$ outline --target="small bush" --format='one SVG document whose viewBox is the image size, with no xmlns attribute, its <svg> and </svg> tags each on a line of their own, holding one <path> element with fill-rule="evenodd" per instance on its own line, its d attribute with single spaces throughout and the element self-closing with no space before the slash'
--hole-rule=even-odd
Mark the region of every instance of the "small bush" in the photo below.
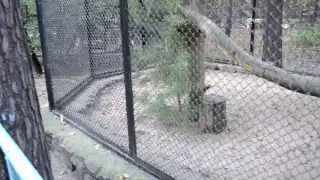
<svg viewBox="0 0 320 180">
<path fill-rule="evenodd" d="M 174 101 L 172 95 L 168 92 L 163 92 L 165 93 L 160 93 L 156 96 L 155 100 L 149 103 L 145 112 L 146 113 L 152 117 L 157 117 L 160 121 L 166 125 L 170 126 L 174 126 L 179 124 L 182 123 L 189 122 L 190 117 L 194 117 L 197 112 L 195 109 L 197 107 L 189 107 L 186 105 L 181 105 L 179 106 L 177 102 L 168 102 L 169 100 Z M 179 100 L 183 101 L 182 99 Z"/>
<path fill-rule="evenodd" d="M 36 9 L 36 5 L 34 0 L 23 0 L 21 1 L 23 20 L 24 27 L 25 29 L 27 34 L 27 38 L 29 50 L 31 52 L 33 52 L 37 54 L 41 54 L 40 41 L 40 36 L 38 26 L 37 14 Z"/>
<path fill-rule="evenodd" d="M 311 27 L 302 27 L 295 29 L 297 30 L 294 36 L 295 37 L 295 41 L 297 45 L 310 46 L 315 46 L 320 45 L 320 26 L 319 24 Z"/>
<path fill-rule="evenodd" d="M 179 1 L 175 0 L 166 0 L 158 2 L 165 2 L 160 10 L 165 12 L 159 21 L 155 23 L 148 20 L 152 20 L 144 16 L 132 17 L 137 22 L 143 22 L 144 26 L 150 25 L 154 29 L 153 25 L 155 24 L 160 33 L 161 41 L 156 41 L 145 46 L 141 47 L 135 47 L 134 51 L 133 66 L 139 70 L 144 70 L 151 66 L 154 70 L 150 73 L 152 82 L 148 85 L 153 87 L 145 91 L 151 90 L 152 96 L 147 103 L 140 96 L 146 92 L 139 92 L 140 95 L 136 97 L 138 101 L 140 100 L 146 107 L 147 112 L 150 116 L 155 117 L 159 120 L 168 125 L 172 125 L 186 122 L 192 120 L 197 119 L 199 112 L 200 104 L 194 101 L 195 92 L 191 90 L 195 88 L 194 79 L 199 77 L 194 75 L 200 67 L 195 65 L 195 54 L 192 52 L 197 44 L 197 41 L 201 34 L 194 24 L 188 21 L 185 16 L 178 11 L 178 7 Z M 130 1 L 133 7 L 135 6 L 134 1 Z"/>
<path fill-rule="evenodd" d="M 151 45 L 153 46 L 142 47 L 138 47 L 134 48 L 133 53 L 132 65 L 138 70 L 142 70 L 146 69 L 151 66 L 154 66 L 159 59 L 159 51 L 161 51 L 161 47 L 158 46 L 160 45 Z"/>
</svg>

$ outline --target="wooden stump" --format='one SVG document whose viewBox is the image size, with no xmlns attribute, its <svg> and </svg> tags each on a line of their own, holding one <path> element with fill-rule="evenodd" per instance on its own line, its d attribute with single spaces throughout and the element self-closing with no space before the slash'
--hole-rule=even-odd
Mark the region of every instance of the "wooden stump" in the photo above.
<svg viewBox="0 0 320 180">
<path fill-rule="evenodd" d="M 226 111 L 226 101 L 224 97 L 222 96 L 217 95 L 213 94 L 208 94 L 203 97 L 203 110 L 201 113 L 201 115 L 199 123 L 199 127 L 202 132 L 209 133 L 213 133 L 211 132 L 218 134 L 222 132 L 227 126 Z"/>
</svg>

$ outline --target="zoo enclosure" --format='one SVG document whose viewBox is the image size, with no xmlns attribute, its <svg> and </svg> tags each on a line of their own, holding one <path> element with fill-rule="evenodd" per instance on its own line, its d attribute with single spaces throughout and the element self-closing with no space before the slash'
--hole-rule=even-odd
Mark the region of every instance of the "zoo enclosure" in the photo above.
<svg viewBox="0 0 320 180">
<path fill-rule="evenodd" d="M 222 1 L 199 0 L 185 1 L 168 0 L 164 1 L 152 0 L 114 1 L 92 0 L 40 0 L 38 4 L 38 9 L 50 109 L 68 118 L 70 123 L 81 129 L 133 163 L 162 179 L 230 179 L 287 178 L 316 179 L 320 177 L 319 154 L 319 121 L 320 117 L 319 82 L 319 32 L 318 1 Z"/>
</svg>

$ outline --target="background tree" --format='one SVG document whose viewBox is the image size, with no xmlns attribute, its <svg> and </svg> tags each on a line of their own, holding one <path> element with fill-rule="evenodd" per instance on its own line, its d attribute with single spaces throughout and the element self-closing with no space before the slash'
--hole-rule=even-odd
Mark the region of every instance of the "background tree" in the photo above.
<svg viewBox="0 0 320 180">
<path fill-rule="evenodd" d="M 280 67 L 282 67 L 282 31 L 283 9 L 283 0 L 269 0 L 271 1 L 267 1 L 267 6 L 265 24 L 265 30 L 263 38 L 263 51 L 262 60 L 265 61 L 273 62 L 275 66 Z"/>
<path fill-rule="evenodd" d="M 2 123 L 12 137 L 44 179 L 53 179 L 48 152 L 48 146 L 46 142 L 42 121 L 40 113 L 38 100 L 36 92 L 35 85 L 32 75 L 30 57 L 28 52 L 26 36 L 23 28 L 20 1 L 16 0 L 0 0 L 0 113 L 9 112 L 15 114 L 15 123 L 10 123 L 5 121 Z"/>
<path fill-rule="evenodd" d="M 309 18 L 309 22 L 313 27 L 316 24 L 318 16 L 320 11 L 320 7 L 319 7 L 320 2 L 319 0 L 315 0 L 311 3 L 310 4 Z"/>
<path fill-rule="evenodd" d="M 185 38 L 184 42 L 185 41 L 188 45 L 190 50 L 191 57 L 188 62 L 190 75 L 189 76 L 190 84 L 189 89 L 189 111 L 193 113 L 190 116 L 191 120 L 198 121 L 200 115 L 202 104 L 202 98 L 204 94 L 204 82 L 205 75 L 204 77 L 205 72 L 204 59 L 204 34 L 202 34 L 199 28 L 195 26 L 190 22 L 186 21 L 185 27 L 189 28 L 184 31 Z M 191 0 L 190 7 L 191 10 L 201 13 L 200 5 L 198 0 Z"/>
<path fill-rule="evenodd" d="M 23 22 L 24 28 L 27 35 L 27 40 L 30 53 L 30 54 L 34 53 L 38 55 L 42 54 L 41 53 L 40 42 L 40 35 L 38 30 L 37 17 L 36 7 L 35 0 L 21 0 L 21 5 Z"/>
<path fill-rule="evenodd" d="M 229 5 L 227 9 L 228 13 L 227 20 L 226 25 L 227 23 L 226 28 L 226 33 L 229 38 L 231 35 L 232 24 L 233 10 L 233 0 L 229 0 Z"/>
</svg>

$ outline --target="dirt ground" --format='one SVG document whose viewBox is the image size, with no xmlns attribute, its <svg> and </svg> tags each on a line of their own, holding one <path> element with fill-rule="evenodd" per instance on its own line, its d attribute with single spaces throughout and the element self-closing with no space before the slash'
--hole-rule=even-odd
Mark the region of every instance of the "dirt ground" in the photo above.
<svg viewBox="0 0 320 180">
<path fill-rule="evenodd" d="M 54 179 L 57 180 L 78 180 L 78 179 L 72 172 L 68 167 L 68 166 L 61 158 L 56 155 L 51 151 L 50 152 L 51 163 Z M 41 108 L 48 107 L 47 93 L 45 80 L 44 76 L 38 76 L 40 77 L 35 77 L 35 82 L 38 95 L 38 97 L 40 105 Z"/>
<path fill-rule="evenodd" d="M 197 125 L 191 123 L 169 127 L 164 125 L 161 121 L 154 116 L 146 114 L 144 110 L 148 105 L 149 97 L 154 97 L 161 90 L 154 88 L 152 81 L 141 84 L 134 78 L 133 83 L 134 97 L 144 95 L 145 91 L 149 92 L 149 96 L 145 96 L 145 102 L 134 100 L 138 157 L 178 179 L 293 179 L 316 179 L 320 177 L 320 99 L 318 98 L 293 92 L 268 81 L 249 74 L 235 73 L 207 70 L 206 75 L 206 84 L 213 86 L 206 93 L 214 93 L 225 97 L 227 102 L 227 112 L 228 128 L 220 135 L 200 133 L 197 129 Z M 100 135 L 107 138 L 126 149 L 128 148 L 127 122 L 126 115 L 124 80 L 116 81 L 110 78 L 95 81 L 72 101 L 65 109 L 65 113 L 75 118 Z"/>
<path fill-rule="evenodd" d="M 40 76 L 34 76 L 35 83 L 38 96 L 40 107 L 41 108 L 48 107 L 49 103 L 48 105 L 47 93 L 46 84 L 44 75 Z"/>
</svg>

